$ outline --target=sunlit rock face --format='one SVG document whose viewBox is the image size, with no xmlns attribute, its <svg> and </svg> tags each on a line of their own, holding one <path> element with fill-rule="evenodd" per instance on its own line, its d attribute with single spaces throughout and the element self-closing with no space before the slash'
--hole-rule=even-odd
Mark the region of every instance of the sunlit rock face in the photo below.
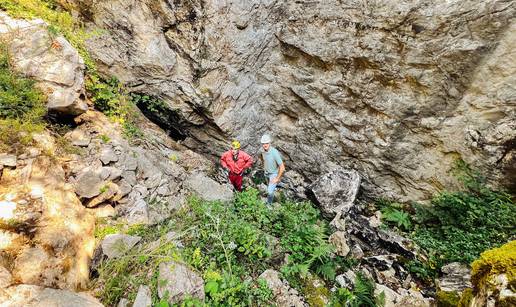
<svg viewBox="0 0 516 307">
<path fill-rule="evenodd" d="M 44 21 L 40 19 L 30 20 L 15 19 L 10 17 L 5 12 L 0 12 L 0 39 L 9 53 L 11 66 L 13 70 L 36 81 L 36 86 L 40 88 L 47 97 L 47 107 L 50 111 L 73 115 L 84 113 L 88 109 L 84 86 L 84 73 L 85 65 L 77 50 L 61 35 L 53 35 Z"/>
<path fill-rule="evenodd" d="M 188 1 L 82 1 L 76 6 L 91 29 L 105 29 L 87 43 L 105 75 L 115 75 L 128 85 L 131 91 L 148 93 L 163 98 L 169 109 L 160 125 L 168 129 L 187 146 L 209 154 L 219 154 L 233 136 L 240 139 L 247 151 L 256 152 L 261 133 L 270 132 L 275 138 L 275 144 L 285 156 L 287 166 L 301 173 L 308 181 L 338 165 L 357 170 L 364 179 L 362 185 L 368 193 L 406 200 L 426 199 L 437 190 L 455 183 L 448 171 L 456 158 L 461 158 L 477 167 L 493 181 L 510 186 L 514 181 L 515 108 L 516 36 L 514 23 L 515 7 L 512 1 L 497 0 L 485 1 L 268 1 Z"/>
<path fill-rule="evenodd" d="M 0 266 L 5 265 L 11 270 L 13 284 L 30 284 L 63 289 L 78 289 L 85 288 L 89 279 L 89 262 L 93 253 L 95 243 L 93 235 L 94 227 L 94 218 L 88 213 L 74 193 L 73 186 L 65 182 L 65 173 L 61 166 L 46 156 L 39 156 L 18 161 L 17 167 L 3 170 L 0 182 L 0 258 Z"/>
</svg>

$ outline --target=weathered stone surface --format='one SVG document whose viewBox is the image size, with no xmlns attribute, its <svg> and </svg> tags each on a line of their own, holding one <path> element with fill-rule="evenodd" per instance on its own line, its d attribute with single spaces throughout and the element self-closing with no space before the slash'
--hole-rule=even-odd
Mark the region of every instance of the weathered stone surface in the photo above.
<svg viewBox="0 0 516 307">
<path fill-rule="evenodd" d="M 343 256 L 343 257 L 347 256 L 350 251 L 350 248 L 347 243 L 346 233 L 342 231 L 338 231 L 334 233 L 329 237 L 330 244 L 331 242 L 335 247 L 336 248 L 336 252 L 339 256 Z"/>
<path fill-rule="evenodd" d="M 144 285 L 140 285 L 137 294 L 133 307 L 151 307 L 152 305 L 151 291 L 149 287 Z"/>
<path fill-rule="evenodd" d="M 87 202 L 86 202 L 85 206 L 89 208 L 91 208 L 97 206 L 102 203 L 106 202 L 110 200 L 117 200 L 121 193 L 120 192 L 118 185 L 112 182 L 108 182 L 101 187 L 100 190 L 101 193 Z"/>
<path fill-rule="evenodd" d="M 265 279 L 269 288 L 272 290 L 274 297 L 274 301 L 279 307 L 296 306 L 294 307 L 308 306 L 298 294 L 296 290 L 290 287 L 286 281 L 282 281 L 279 276 L 279 272 L 271 269 L 268 269 L 261 274 L 259 277 Z"/>
<path fill-rule="evenodd" d="M 102 252 L 109 258 L 117 258 L 123 255 L 137 244 L 142 238 L 138 236 L 133 236 L 122 234 L 109 234 L 101 241 Z"/>
<path fill-rule="evenodd" d="M 110 147 L 105 147 L 101 150 L 99 158 L 102 162 L 104 164 L 109 164 L 110 162 L 114 162 L 118 161 L 118 157 L 115 153 L 113 149 Z"/>
<path fill-rule="evenodd" d="M 99 172 L 92 170 L 86 170 L 78 175 L 76 184 L 75 191 L 77 195 L 83 198 L 91 198 L 101 194 L 103 186 L 105 185 L 105 181 L 100 176 Z"/>
<path fill-rule="evenodd" d="M 16 285 L 4 289 L 0 293 L 0 306 L 4 307 L 39 307 L 60 306 L 89 307 L 103 307 L 103 305 L 94 297 L 86 293 L 76 293 L 66 290 L 61 290 L 49 288 L 45 288 L 33 285 Z"/>
<path fill-rule="evenodd" d="M 92 26 L 110 29 L 88 41 L 88 47 L 98 61 L 101 72 L 117 75 L 133 91 L 151 93 L 163 98 L 174 121 L 165 116 L 161 124 L 185 145 L 216 156 L 226 148 L 230 137 L 237 137 L 248 151 L 256 151 L 261 133 L 270 132 L 275 136 L 275 144 L 285 155 L 286 165 L 310 180 L 339 166 L 357 170 L 363 177 L 363 191 L 402 200 L 427 199 L 441 187 L 455 184 L 448 171 L 457 156 L 481 168 L 491 180 L 505 179 L 508 184 L 514 184 L 514 125 L 515 39 L 513 18 L 516 8 L 505 0 L 425 2 L 388 0 L 357 4 L 356 0 L 302 1 L 263 1 L 256 5 L 241 0 L 228 2 L 214 1 L 188 1 L 169 6 L 162 2 L 139 1 L 130 3 L 112 2 L 78 5 Z"/>
<path fill-rule="evenodd" d="M 210 201 L 220 200 L 221 201 L 231 201 L 233 198 L 233 192 L 231 188 L 227 184 L 223 185 L 199 172 L 189 175 L 184 184 L 185 187 L 205 200 Z"/>
<path fill-rule="evenodd" d="M 48 95 L 47 106 L 49 110 L 62 112 L 74 115 L 81 114 L 87 110 L 86 97 L 84 87 L 84 62 L 78 53 L 65 38 L 60 35 L 53 38 L 47 28 L 47 24 L 40 19 L 28 21 L 13 19 L 5 13 L 0 12 L 0 37 L 6 39 L 12 65 L 15 70 L 38 81 L 37 85 Z"/>
<path fill-rule="evenodd" d="M 164 282 L 158 284 L 158 294 L 161 299 L 166 295 L 168 295 L 168 301 L 172 304 L 181 302 L 183 300 L 187 297 L 197 298 L 203 300 L 205 296 L 204 289 L 204 283 L 203 279 L 185 265 L 177 262 L 171 261 L 172 262 L 161 263 L 159 267 L 159 280 Z"/>
<path fill-rule="evenodd" d="M 4 153 L 0 153 L 0 165 L 6 166 L 9 167 L 16 167 L 17 159 L 15 155 L 8 154 Z"/>
<path fill-rule="evenodd" d="M 442 291 L 452 292 L 456 292 L 461 293 L 464 289 L 473 287 L 470 281 L 471 276 L 470 272 L 470 268 L 466 265 L 459 263 L 456 262 L 445 265 L 441 269 L 443 276 L 436 280 L 436 284 L 438 288 Z"/>
<path fill-rule="evenodd" d="M 0 265 L 0 289 L 4 289 L 11 285 L 12 283 L 13 282 L 11 273 L 7 270 L 4 266 Z"/>
<path fill-rule="evenodd" d="M 85 287 L 89 279 L 89 271 L 88 267 L 94 248 L 94 219 L 84 208 L 75 194 L 72 187 L 65 182 L 65 172 L 57 162 L 45 156 L 39 156 L 22 168 L 18 167 L 8 176 L 2 176 L 0 183 L 0 202 L 6 201 L 6 196 L 12 202 L 18 204 L 13 211 L 12 219 L 14 227 L 9 228 L 9 235 L 2 235 L 2 255 L 12 259 L 13 268 L 11 272 L 14 280 L 18 283 L 23 282 L 49 287 L 75 289 Z"/>
<path fill-rule="evenodd" d="M 81 129 L 74 129 L 74 130 L 66 134 L 66 137 L 71 141 L 73 145 L 77 146 L 86 147 L 90 144 L 91 138 L 91 137 L 88 132 L 84 131 Z"/>
<path fill-rule="evenodd" d="M 339 168 L 330 172 L 315 180 L 315 182 L 309 187 L 322 210 L 323 214 L 331 216 L 346 214 L 353 205 L 360 186 L 360 176 L 356 171 L 343 169 Z"/>
<path fill-rule="evenodd" d="M 89 212 L 97 218 L 101 218 L 114 217 L 116 214 L 116 212 L 112 205 L 106 204 L 105 205 L 101 205 L 95 208 L 89 209 L 86 210 Z"/>
</svg>

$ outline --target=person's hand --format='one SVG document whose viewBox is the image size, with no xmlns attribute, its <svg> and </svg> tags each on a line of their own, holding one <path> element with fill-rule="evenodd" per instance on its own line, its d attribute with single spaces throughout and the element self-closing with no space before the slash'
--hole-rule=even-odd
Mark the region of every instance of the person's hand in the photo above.
<svg viewBox="0 0 516 307">
<path fill-rule="evenodd" d="M 276 176 L 277 177 L 272 178 L 271 181 L 274 185 L 275 184 L 279 183 L 280 179 L 280 178 Z"/>
</svg>

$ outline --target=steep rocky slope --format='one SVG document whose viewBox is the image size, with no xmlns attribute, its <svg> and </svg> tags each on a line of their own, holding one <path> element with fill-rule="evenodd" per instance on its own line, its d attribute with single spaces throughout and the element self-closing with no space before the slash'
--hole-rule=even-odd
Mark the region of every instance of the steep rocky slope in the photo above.
<svg viewBox="0 0 516 307">
<path fill-rule="evenodd" d="M 221 151 L 232 136 L 240 139 L 248 150 L 255 151 L 260 134 L 270 131 L 276 138 L 276 144 L 287 157 L 287 165 L 309 179 L 338 165 L 358 170 L 365 178 L 364 187 L 367 192 L 403 199 L 426 199 L 438 189 L 454 183 L 447 173 L 454 159 L 461 158 L 483 170 L 490 179 L 514 188 L 515 68 L 514 2 L 502 0 L 480 1 L 284 1 L 150 1 L 90 0 L 80 2 L 68 1 L 92 29 L 104 29 L 103 34 L 91 39 L 87 45 L 105 74 L 118 76 L 132 91 L 152 94 L 164 99 L 169 109 L 160 125 L 189 147 L 215 155 Z"/>
</svg>

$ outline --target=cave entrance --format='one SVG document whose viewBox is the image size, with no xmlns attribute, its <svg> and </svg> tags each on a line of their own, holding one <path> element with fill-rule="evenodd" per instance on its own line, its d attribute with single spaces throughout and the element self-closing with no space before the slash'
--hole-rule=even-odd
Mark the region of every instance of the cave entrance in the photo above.
<svg viewBox="0 0 516 307">
<path fill-rule="evenodd" d="M 188 135 L 186 128 L 181 123 L 182 121 L 178 111 L 172 109 L 162 100 L 160 98 L 142 93 L 131 93 L 131 99 L 142 112 L 144 116 L 167 132 L 167 133 L 173 140 L 178 141 L 185 140 Z"/>
</svg>

